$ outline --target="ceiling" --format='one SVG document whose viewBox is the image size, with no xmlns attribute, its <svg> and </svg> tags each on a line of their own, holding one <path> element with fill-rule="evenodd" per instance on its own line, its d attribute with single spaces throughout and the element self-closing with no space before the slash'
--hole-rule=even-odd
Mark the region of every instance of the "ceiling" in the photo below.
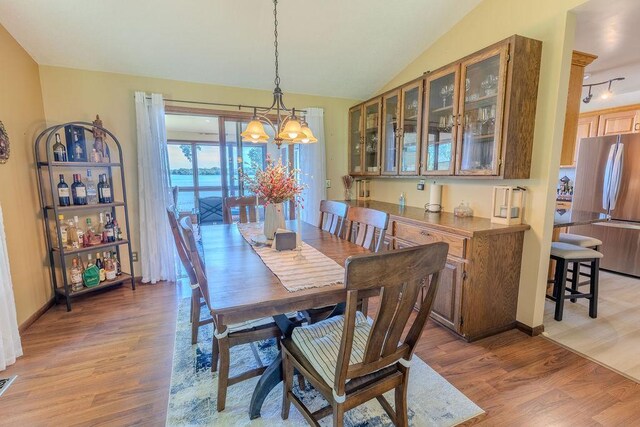
<svg viewBox="0 0 640 427">
<path fill-rule="evenodd" d="M 582 110 L 608 107 L 607 103 L 611 104 L 616 103 L 616 97 L 627 98 L 619 95 L 626 95 L 640 91 L 640 24 L 640 9 L 638 0 L 591 0 L 574 10 L 577 20 L 575 44 L 575 49 L 597 55 L 597 59 L 584 70 L 589 76 L 584 83 L 596 83 L 618 77 L 625 77 L 624 81 L 614 82 L 612 88 L 615 96 L 605 101 L 597 99 L 598 94 L 606 89 L 606 85 L 593 89 L 594 97 L 590 104 L 582 104 Z M 584 88 L 583 95 L 587 94 L 588 89 Z M 635 101 L 640 102 L 640 98 Z"/>
<path fill-rule="evenodd" d="M 274 77 L 272 1 L 268 0 L 191 0 L 187 2 L 171 0 L 120 0 L 98 1 L 74 0 L 0 0 L 0 22 L 39 64 L 149 76 L 195 82 L 272 90 Z M 278 7 L 280 50 L 280 71 L 282 91 L 348 98 L 366 98 L 386 83 L 478 4 L 482 0 L 404 0 L 400 2 L 385 0 L 280 0 Z"/>
</svg>

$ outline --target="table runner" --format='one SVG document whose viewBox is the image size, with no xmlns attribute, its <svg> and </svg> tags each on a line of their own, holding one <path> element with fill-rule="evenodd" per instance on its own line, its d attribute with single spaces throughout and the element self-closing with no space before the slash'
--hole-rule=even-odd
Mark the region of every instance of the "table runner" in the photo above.
<svg viewBox="0 0 640 427">
<path fill-rule="evenodd" d="M 252 238 L 263 235 L 263 223 L 246 223 L 237 225 L 241 234 L 259 256 L 265 264 L 278 278 L 284 287 L 290 292 L 344 283 L 344 268 L 318 250 L 303 242 L 301 253 L 304 259 L 296 260 L 297 251 L 277 251 L 269 246 L 256 245 Z"/>
</svg>

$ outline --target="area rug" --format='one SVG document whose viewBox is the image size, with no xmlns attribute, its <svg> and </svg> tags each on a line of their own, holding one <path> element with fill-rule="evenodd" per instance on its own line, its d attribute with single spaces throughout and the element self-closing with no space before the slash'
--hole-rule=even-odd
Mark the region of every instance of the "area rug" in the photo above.
<svg viewBox="0 0 640 427">
<path fill-rule="evenodd" d="M 301 426 L 308 425 L 298 411 L 292 405 L 289 419 L 285 421 L 280 418 L 282 390 L 281 386 L 276 387 L 266 399 L 259 419 L 249 420 L 248 408 L 252 393 L 258 378 L 251 379 L 229 387 L 225 411 L 216 412 L 217 373 L 211 373 L 211 324 L 201 328 L 198 345 L 191 345 L 189 317 L 189 299 L 183 299 L 179 306 L 167 422 L 168 426 Z M 409 424 L 413 426 L 454 426 L 482 414 L 484 411 L 421 360 L 415 356 L 411 368 L 409 391 Z M 346 413 L 344 426 L 359 427 L 373 427 L 392 426 L 391 421 L 377 401 L 373 400 Z M 244 371 L 256 366 L 250 347 L 246 345 L 231 348 L 231 373 Z M 296 383 L 294 391 L 313 411 L 327 404 L 318 392 L 307 383 L 306 390 L 300 390 Z M 276 340 L 266 340 L 256 345 L 264 364 L 268 364 L 278 355 Z M 322 420 L 321 425 L 331 425 L 331 416 Z M 393 405 L 393 390 L 386 397 Z"/>
</svg>

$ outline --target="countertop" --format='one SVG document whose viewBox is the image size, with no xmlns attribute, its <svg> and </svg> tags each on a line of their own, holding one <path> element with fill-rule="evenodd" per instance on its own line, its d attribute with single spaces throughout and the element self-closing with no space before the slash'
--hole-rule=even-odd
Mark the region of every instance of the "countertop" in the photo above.
<svg viewBox="0 0 640 427">
<path fill-rule="evenodd" d="M 610 216 L 602 213 L 578 210 L 569 210 L 559 209 L 555 211 L 554 222 L 554 228 L 581 225 L 585 225 L 600 222 L 610 221 Z"/>
<path fill-rule="evenodd" d="M 525 231 L 530 229 L 529 224 L 506 225 L 491 223 L 489 218 L 475 217 L 460 218 L 449 212 L 431 213 L 426 212 L 421 208 L 407 206 L 403 208 L 396 204 L 371 200 L 367 201 L 355 200 L 350 201 L 340 201 L 352 206 L 365 207 L 374 209 L 389 213 L 392 218 L 394 217 L 428 226 L 438 230 L 471 237 L 478 235 L 512 233 Z"/>
</svg>

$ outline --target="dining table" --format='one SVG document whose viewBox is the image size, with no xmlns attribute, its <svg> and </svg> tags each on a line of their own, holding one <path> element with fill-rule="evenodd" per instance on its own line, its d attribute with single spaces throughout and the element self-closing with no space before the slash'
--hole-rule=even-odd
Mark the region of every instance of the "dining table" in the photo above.
<svg viewBox="0 0 640 427">
<path fill-rule="evenodd" d="M 207 272 L 211 314 L 216 320 L 217 328 L 221 331 L 225 330 L 226 325 L 243 322 L 265 317 L 272 317 L 285 336 L 289 336 L 294 326 L 283 313 L 287 313 L 334 305 L 342 306 L 346 300 L 346 292 L 344 284 L 333 284 L 290 292 L 263 261 L 254 248 L 241 234 L 237 224 L 202 226 L 202 244 Z M 298 232 L 298 223 L 300 227 L 302 241 L 342 266 L 347 258 L 353 255 L 368 253 L 367 249 L 343 239 L 305 222 L 286 221 L 286 229 Z M 254 390 L 249 409 L 249 415 L 251 419 L 259 418 L 262 405 L 269 392 L 280 383 L 282 378 L 281 360 L 279 356 L 269 366 L 260 378 Z M 296 256 L 296 251 L 289 251 L 292 258 Z"/>
</svg>

